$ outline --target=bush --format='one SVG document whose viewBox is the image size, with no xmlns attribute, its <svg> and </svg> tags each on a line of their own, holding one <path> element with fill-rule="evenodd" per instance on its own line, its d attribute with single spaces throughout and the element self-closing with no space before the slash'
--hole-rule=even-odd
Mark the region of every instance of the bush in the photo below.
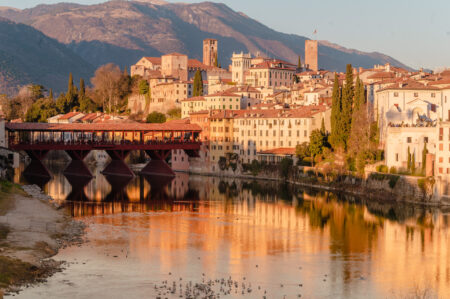
<svg viewBox="0 0 450 299">
<path fill-rule="evenodd" d="M 10 182 L 5 180 L 1 180 L 0 183 L 0 187 L 1 191 L 6 192 L 10 192 L 13 186 L 14 185 Z"/>
<path fill-rule="evenodd" d="M 293 165 L 293 160 L 290 158 L 283 158 L 279 166 L 279 171 L 281 176 L 286 179 L 289 175 L 289 173 Z"/>
<path fill-rule="evenodd" d="M 147 119 L 146 117 L 146 122 L 149 123 L 162 123 L 166 122 L 166 118 L 165 114 L 154 111 L 152 113 L 148 114 Z"/>
<path fill-rule="evenodd" d="M 377 172 L 386 173 L 390 172 L 389 171 L 388 167 L 385 165 L 378 165 L 376 168 Z"/>
<path fill-rule="evenodd" d="M 389 173 L 393 174 L 397 174 L 397 168 L 393 166 L 389 169 Z"/>
</svg>

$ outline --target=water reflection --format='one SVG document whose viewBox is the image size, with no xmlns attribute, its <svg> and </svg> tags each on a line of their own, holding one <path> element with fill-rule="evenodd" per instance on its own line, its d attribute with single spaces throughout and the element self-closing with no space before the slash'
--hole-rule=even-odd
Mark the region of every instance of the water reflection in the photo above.
<svg viewBox="0 0 450 299">
<path fill-rule="evenodd" d="M 328 296 L 354 298 L 362 297 L 385 298 L 405 295 L 416 287 L 430 288 L 443 298 L 450 293 L 450 254 L 449 211 L 396 203 L 382 203 L 271 182 L 246 181 L 179 174 L 172 180 L 162 177 L 150 177 L 138 176 L 129 180 L 101 175 L 99 168 L 89 167 L 95 177 L 89 181 L 60 175 L 63 165 L 48 165 L 53 177 L 44 189 L 54 197 L 65 200 L 71 215 L 90 224 L 89 238 L 94 250 L 118 254 L 121 263 L 108 266 L 127 274 L 130 267 L 142 268 L 142 274 L 133 273 L 133 280 L 138 286 L 144 278 L 167 279 L 164 273 L 172 272 L 194 278 L 204 272 L 213 275 L 230 275 L 245 276 L 265 286 L 273 296 L 267 298 L 279 298 L 281 281 L 285 286 L 282 292 L 290 298 L 298 294 L 296 287 L 300 280 L 305 286 L 301 293 L 308 298 Z M 83 257 L 91 261 L 97 258 L 90 250 Z M 127 251 L 127 260 L 119 254 L 125 247 Z M 130 294 L 138 295 L 137 289 Z M 105 256 L 101 260 L 105 264 Z"/>
</svg>

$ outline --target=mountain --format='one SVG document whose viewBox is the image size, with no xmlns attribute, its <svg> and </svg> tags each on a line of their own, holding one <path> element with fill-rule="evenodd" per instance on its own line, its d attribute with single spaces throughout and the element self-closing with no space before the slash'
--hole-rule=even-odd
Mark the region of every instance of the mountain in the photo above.
<svg viewBox="0 0 450 299">
<path fill-rule="evenodd" d="M 13 94 L 19 86 L 32 83 L 41 84 L 56 91 L 61 91 L 66 89 L 69 72 L 73 73 L 75 78 L 83 77 L 89 79 L 95 68 L 64 45 L 53 39 L 48 37 L 41 32 L 27 25 L 17 23 L 0 17 L 0 93 Z"/>
<path fill-rule="evenodd" d="M 230 65 L 232 52 L 248 51 L 295 62 L 300 53 L 304 58 L 304 43 L 307 38 L 292 34 L 287 34 L 275 31 L 242 13 L 234 11 L 224 4 L 206 2 L 193 4 L 177 3 L 169 3 L 159 0 L 141 0 L 139 1 L 113 1 L 89 6 L 63 3 L 52 5 L 40 5 L 32 9 L 18 10 L 5 8 L 0 10 L 0 16 L 30 25 L 71 48 L 76 53 L 95 66 L 113 62 L 123 67 L 133 64 L 143 56 L 157 56 L 163 53 L 176 52 L 186 53 L 193 58 L 202 59 L 202 40 L 206 38 L 215 38 L 219 40 L 219 62 L 224 66 Z M 319 42 L 319 67 L 324 69 L 344 71 L 346 64 L 350 63 L 357 67 L 371 67 L 375 64 L 382 64 L 389 62 L 395 66 L 409 68 L 400 62 L 388 56 L 378 53 L 369 53 L 348 49 L 326 42 Z"/>
</svg>

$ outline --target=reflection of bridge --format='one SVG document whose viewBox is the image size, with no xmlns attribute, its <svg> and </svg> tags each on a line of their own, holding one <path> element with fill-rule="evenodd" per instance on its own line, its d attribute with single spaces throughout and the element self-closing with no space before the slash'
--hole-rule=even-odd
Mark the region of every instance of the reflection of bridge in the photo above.
<svg viewBox="0 0 450 299">
<path fill-rule="evenodd" d="M 142 169 L 141 174 L 156 175 L 175 175 L 166 161 L 172 150 L 184 150 L 188 156 L 197 157 L 201 142 L 198 139 L 201 129 L 198 125 L 175 122 L 161 124 L 121 123 L 81 124 L 15 123 L 8 123 L 4 126 L 8 132 L 8 145 L 11 150 L 25 151 L 32 160 L 25 171 L 26 173 L 43 176 L 50 176 L 48 170 L 41 162 L 50 150 L 63 150 L 73 159 L 63 173 L 88 177 L 93 176 L 83 162 L 84 158 L 93 150 L 103 150 L 107 152 L 112 160 L 102 173 L 110 175 L 135 176 L 124 161 L 131 151 L 136 150 L 145 151 L 152 160 Z"/>
</svg>

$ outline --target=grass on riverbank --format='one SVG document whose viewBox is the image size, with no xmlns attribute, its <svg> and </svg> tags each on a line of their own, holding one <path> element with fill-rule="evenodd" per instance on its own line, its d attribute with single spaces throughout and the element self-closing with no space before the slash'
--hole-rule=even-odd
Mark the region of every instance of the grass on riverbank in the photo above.
<svg viewBox="0 0 450 299">
<path fill-rule="evenodd" d="M 5 289 L 12 285 L 15 285 L 26 282 L 31 282 L 42 276 L 46 271 L 45 269 L 42 269 L 29 263 L 16 259 L 0 255 L 0 289 Z"/>
</svg>

